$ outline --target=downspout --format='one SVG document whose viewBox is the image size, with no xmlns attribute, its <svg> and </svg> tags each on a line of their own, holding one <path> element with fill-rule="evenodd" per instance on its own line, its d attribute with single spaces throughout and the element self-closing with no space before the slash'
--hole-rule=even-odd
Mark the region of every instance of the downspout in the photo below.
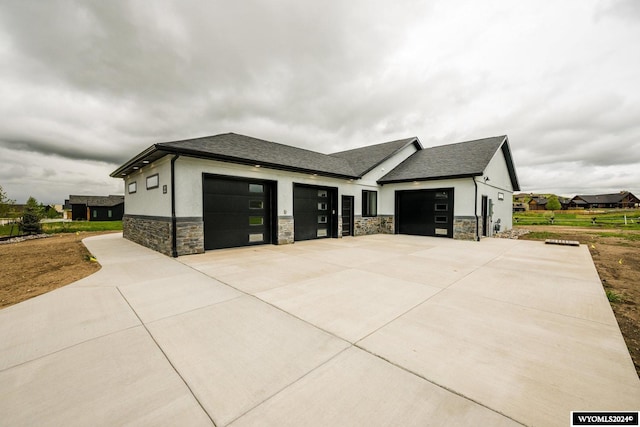
<svg viewBox="0 0 640 427">
<path fill-rule="evenodd" d="M 472 179 L 474 183 L 475 188 L 474 207 L 474 213 L 476 225 L 475 228 L 475 239 L 476 241 L 480 241 L 479 230 L 479 220 L 477 212 L 477 200 L 478 188 L 477 183 L 474 176 Z"/>
<path fill-rule="evenodd" d="M 172 257 L 176 258 L 178 257 L 177 250 L 177 243 L 176 214 L 175 191 L 175 161 L 180 157 L 177 153 L 171 160 L 171 213 L 172 235 L 172 245 L 171 249 L 172 253 Z"/>
</svg>

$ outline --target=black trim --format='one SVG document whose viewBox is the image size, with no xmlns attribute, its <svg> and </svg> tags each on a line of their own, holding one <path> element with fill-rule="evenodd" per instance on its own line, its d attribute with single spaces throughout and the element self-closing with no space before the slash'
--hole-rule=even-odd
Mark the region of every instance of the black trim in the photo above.
<svg viewBox="0 0 640 427">
<path fill-rule="evenodd" d="M 417 178 L 403 179 L 391 180 L 377 181 L 378 184 L 382 185 L 396 183 L 416 182 L 429 181 L 443 180 L 448 179 L 457 179 L 473 177 L 478 176 L 482 176 L 483 172 L 476 173 L 453 175 L 441 176 L 435 177 Z"/>
<path fill-rule="evenodd" d="M 175 163 L 179 156 L 180 155 L 175 155 L 171 160 L 171 212 L 172 234 L 172 257 L 176 258 L 178 257 L 177 248 L 177 229 L 175 193 Z"/>
</svg>

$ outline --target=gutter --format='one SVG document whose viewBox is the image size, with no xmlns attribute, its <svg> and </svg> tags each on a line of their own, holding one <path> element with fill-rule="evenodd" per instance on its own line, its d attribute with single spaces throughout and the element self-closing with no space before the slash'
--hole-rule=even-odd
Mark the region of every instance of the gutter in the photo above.
<svg viewBox="0 0 640 427">
<path fill-rule="evenodd" d="M 479 230 L 479 219 L 477 211 L 477 201 L 478 189 L 477 182 L 475 179 L 475 175 L 472 179 L 474 183 L 475 188 L 474 205 L 474 213 L 476 225 L 475 228 L 475 239 L 476 241 L 480 241 Z"/>
<path fill-rule="evenodd" d="M 176 214 L 175 191 L 175 162 L 180 156 L 179 154 L 175 154 L 171 161 L 171 213 L 172 235 L 172 248 L 171 246 L 172 257 L 176 258 L 178 257 L 177 250 L 177 243 Z"/>
</svg>

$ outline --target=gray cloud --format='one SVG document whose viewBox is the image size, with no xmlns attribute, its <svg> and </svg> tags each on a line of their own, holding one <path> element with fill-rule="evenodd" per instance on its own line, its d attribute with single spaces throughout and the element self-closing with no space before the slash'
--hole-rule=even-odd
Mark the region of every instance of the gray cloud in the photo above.
<svg viewBox="0 0 640 427">
<path fill-rule="evenodd" d="M 233 131 L 325 152 L 331 152 L 402 137 L 417 136 L 428 146 L 508 133 L 524 190 L 537 191 L 537 186 L 571 192 L 571 188 L 640 189 L 640 129 L 638 100 L 640 65 L 636 53 L 638 2 L 585 0 L 564 1 L 562 7 L 533 1 L 491 0 L 482 4 L 467 0 L 385 2 L 381 0 L 330 3 L 246 1 L 87 2 L 70 0 L 40 2 L 26 0 L 0 3 L 0 149 L 9 156 L 0 158 L 0 182 L 13 199 L 21 199 L 25 186 L 19 186 L 4 172 L 15 166 L 4 159 L 17 158 L 29 163 L 23 179 L 45 187 L 52 170 L 57 172 L 48 197 L 63 198 L 65 193 L 92 181 L 86 191 L 119 188 L 120 182 L 104 175 L 152 143 Z M 82 174 L 61 173 L 61 168 L 82 170 Z"/>
</svg>

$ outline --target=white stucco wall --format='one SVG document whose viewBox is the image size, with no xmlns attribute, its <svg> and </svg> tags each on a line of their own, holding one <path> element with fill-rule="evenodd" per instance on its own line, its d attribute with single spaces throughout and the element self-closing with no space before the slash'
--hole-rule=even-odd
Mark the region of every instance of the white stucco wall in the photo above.
<svg viewBox="0 0 640 427">
<path fill-rule="evenodd" d="M 209 160 L 181 157 L 176 162 L 175 166 L 176 178 L 176 216 L 181 217 L 201 217 L 203 213 L 203 203 L 202 174 L 204 173 L 256 179 L 277 181 L 277 203 L 279 216 L 293 216 L 293 184 L 303 184 L 338 188 L 338 195 L 353 195 L 359 200 L 362 187 L 346 179 L 331 178 L 300 173 L 275 170 L 263 167 L 256 167 Z M 340 208 L 340 197 L 338 197 L 338 213 Z M 356 206 L 360 203 L 356 200 Z"/>
<path fill-rule="evenodd" d="M 478 184 L 478 210 L 480 213 L 481 201 L 481 196 L 485 195 L 492 201 L 493 207 L 493 213 L 491 217 L 492 222 L 491 227 L 500 219 L 501 227 L 501 231 L 507 230 L 512 228 L 512 202 L 513 188 L 504 156 L 502 150 L 498 150 L 488 165 L 484 172 L 484 177 L 490 178 L 486 183 L 483 177 L 475 177 Z M 504 197 L 501 201 L 499 196 L 500 192 Z"/>
<path fill-rule="evenodd" d="M 125 201 L 125 214 L 132 215 L 141 215 L 171 217 L 171 191 L 170 156 L 166 156 L 161 159 L 153 163 L 142 168 L 124 179 Z M 157 188 L 146 190 L 146 178 L 158 173 L 159 185 Z M 137 189 L 136 193 L 130 194 L 128 190 L 130 183 L 136 181 Z M 163 186 L 167 185 L 167 193 L 163 195 Z"/>
</svg>

